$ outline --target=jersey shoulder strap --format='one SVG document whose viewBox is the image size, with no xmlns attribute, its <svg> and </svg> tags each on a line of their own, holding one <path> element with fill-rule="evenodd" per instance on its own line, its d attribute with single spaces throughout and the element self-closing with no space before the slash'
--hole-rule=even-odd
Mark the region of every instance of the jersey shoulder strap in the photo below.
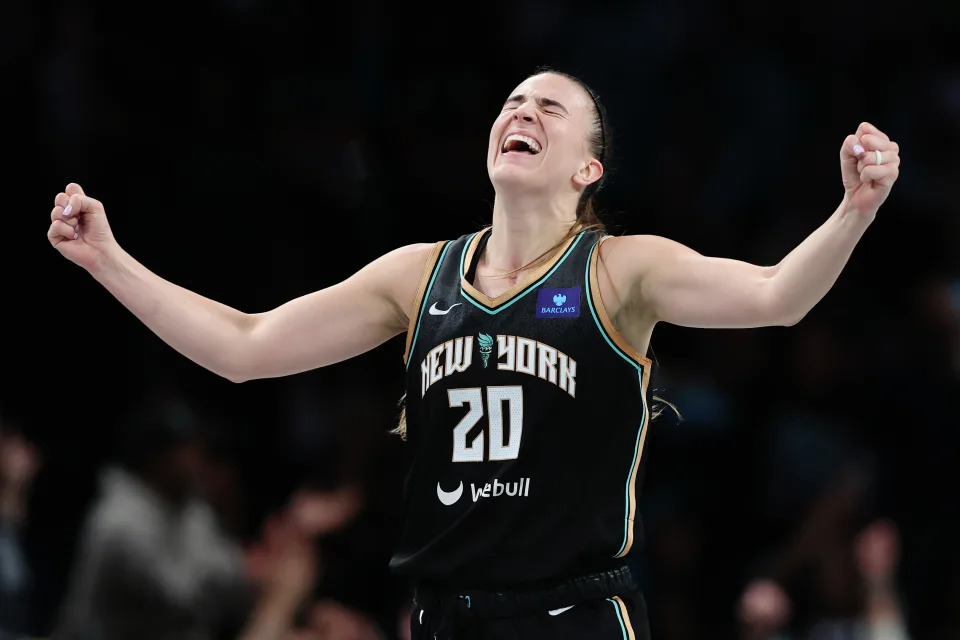
<svg viewBox="0 0 960 640">
<path fill-rule="evenodd" d="M 427 293 L 435 281 L 445 256 L 453 242 L 448 240 L 444 240 L 435 243 L 423 268 L 411 309 L 408 326 L 403 361 L 407 362 L 420 315 L 423 311 L 423 306 L 427 299 Z"/>
</svg>

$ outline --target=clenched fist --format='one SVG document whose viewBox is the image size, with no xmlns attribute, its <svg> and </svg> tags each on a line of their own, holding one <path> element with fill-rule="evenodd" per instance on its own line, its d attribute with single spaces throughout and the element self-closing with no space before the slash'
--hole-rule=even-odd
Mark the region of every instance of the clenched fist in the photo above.
<svg viewBox="0 0 960 640">
<path fill-rule="evenodd" d="M 55 197 L 55 205 L 50 214 L 51 222 L 47 235 L 50 242 L 61 254 L 88 271 L 92 270 L 103 256 L 114 248 L 116 243 L 107 221 L 103 205 L 97 200 L 85 195 L 82 188 L 73 182 Z"/>
<path fill-rule="evenodd" d="M 889 195 L 891 189 L 898 177 L 900 164 L 899 145 L 872 124 L 865 122 L 860 124 L 855 134 L 848 136 L 844 142 L 840 152 L 842 180 L 845 192 L 846 212 L 854 212 L 871 220 L 875 217 L 877 211 Z"/>
</svg>

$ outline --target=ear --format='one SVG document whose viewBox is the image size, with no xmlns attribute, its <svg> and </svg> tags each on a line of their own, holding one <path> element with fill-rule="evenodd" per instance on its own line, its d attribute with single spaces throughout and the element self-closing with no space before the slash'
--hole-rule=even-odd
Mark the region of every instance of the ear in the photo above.
<svg viewBox="0 0 960 640">
<path fill-rule="evenodd" d="M 603 166 L 598 159 L 592 158 L 580 168 L 580 170 L 573 176 L 574 183 L 584 189 L 591 184 L 597 181 L 602 177 L 604 170 Z"/>
</svg>

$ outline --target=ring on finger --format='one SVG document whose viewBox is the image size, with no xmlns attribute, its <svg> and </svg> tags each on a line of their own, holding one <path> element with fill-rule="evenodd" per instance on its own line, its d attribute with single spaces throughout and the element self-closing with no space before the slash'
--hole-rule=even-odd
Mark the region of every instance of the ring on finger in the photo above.
<svg viewBox="0 0 960 640">
<path fill-rule="evenodd" d="M 876 164 L 879 165 L 883 164 L 883 160 L 882 153 L 879 149 L 875 152 L 876 154 Z"/>
</svg>

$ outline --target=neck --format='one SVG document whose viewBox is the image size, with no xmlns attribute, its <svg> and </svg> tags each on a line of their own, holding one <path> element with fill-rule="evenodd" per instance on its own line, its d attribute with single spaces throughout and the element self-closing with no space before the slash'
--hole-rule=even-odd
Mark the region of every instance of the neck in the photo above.
<svg viewBox="0 0 960 640">
<path fill-rule="evenodd" d="M 498 194 L 494 202 L 492 231 L 480 264 L 494 271 L 513 271 L 528 265 L 556 245 L 569 231 L 575 223 L 576 200 L 568 201 L 559 199 L 545 200 L 541 197 L 508 197 Z"/>
</svg>

